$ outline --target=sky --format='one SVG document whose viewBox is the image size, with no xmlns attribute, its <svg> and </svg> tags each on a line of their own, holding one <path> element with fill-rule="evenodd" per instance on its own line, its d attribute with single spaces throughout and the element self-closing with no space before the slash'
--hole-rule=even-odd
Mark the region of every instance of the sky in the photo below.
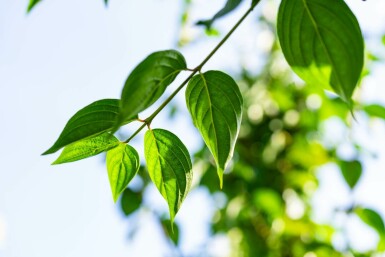
<svg viewBox="0 0 385 257">
<path fill-rule="evenodd" d="M 180 1 L 168 0 L 110 0 L 109 8 L 105 8 L 102 0 L 60 0 L 42 1 L 30 15 L 26 14 L 27 1 L 0 0 L 0 127 L 0 159 L 3 165 L 0 171 L 0 257 L 23 257 L 144 256 L 140 253 L 151 253 L 147 256 L 161 256 L 168 251 L 159 232 L 151 221 L 151 213 L 143 211 L 139 223 L 140 231 L 137 241 L 128 243 L 128 227 L 135 225 L 123 218 L 112 199 L 107 176 L 102 158 L 93 158 L 65 165 L 50 166 L 55 156 L 40 156 L 55 140 L 69 118 L 79 109 L 98 99 L 119 97 L 124 82 L 130 70 L 152 51 L 174 48 L 179 29 Z M 385 181 L 385 172 L 375 167 L 385 167 L 384 147 L 372 138 L 385 142 L 384 123 L 376 122 L 369 128 L 355 127 L 356 136 L 379 153 L 380 157 L 377 161 L 368 160 L 364 177 L 354 195 L 355 200 L 363 202 L 385 214 L 385 207 L 380 196 L 385 194 L 381 181 Z M 177 221 L 185 224 L 183 249 L 190 252 L 207 238 L 208 232 L 204 225 L 208 222 L 213 211 L 212 203 L 207 200 L 207 191 L 194 191 L 189 195 L 177 217 Z M 269 35 L 250 29 L 256 23 L 251 17 L 208 64 L 207 68 L 223 69 L 231 72 L 239 68 L 238 56 L 255 55 L 255 46 L 269 39 Z M 328 219 L 328 211 L 335 204 L 345 203 L 351 197 L 346 190 L 336 191 L 330 189 L 344 186 L 333 166 L 320 173 L 321 188 L 315 198 L 315 204 L 325 211 L 318 214 L 318 220 Z M 357 15 L 365 35 L 379 35 L 384 33 L 383 12 L 385 5 L 382 1 L 367 1 L 349 0 L 349 4 Z M 192 152 L 200 146 L 196 132 L 190 120 L 185 118 L 186 110 L 182 109 L 176 122 L 168 121 L 166 115 L 162 114 L 153 123 L 152 127 L 162 127 L 174 131 Z M 380 65 L 374 71 L 373 77 L 363 86 L 362 94 L 366 102 L 385 102 L 385 94 L 379 81 L 384 81 L 385 67 Z M 215 37 L 201 43 L 195 43 L 182 50 L 191 68 L 219 41 Z M 198 0 L 192 12 L 196 17 L 207 18 L 224 2 Z M 166 204 L 153 187 L 147 193 L 152 196 L 148 201 L 162 211 L 167 211 Z M 244 10 L 246 6 L 242 7 L 223 21 L 218 22 L 218 27 L 225 31 Z M 244 58 L 244 62 L 257 69 L 262 63 L 258 58 Z M 356 239 L 358 247 L 367 248 L 372 238 L 368 236 L 367 240 Z M 357 220 L 353 220 L 353 229 L 365 229 Z M 215 241 L 210 251 L 220 254 Z M 138 139 L 133 142 L 140 149 L 142 142 Z M 174 103 L 183 103 L 183 97 L 178 97 Z M 206 212 L 193 212 L 198 206 Z M 267 13 L 273 9 L 264 8 Z M 193 35 L 198 30 L 191 29 Z"/>
</svg>

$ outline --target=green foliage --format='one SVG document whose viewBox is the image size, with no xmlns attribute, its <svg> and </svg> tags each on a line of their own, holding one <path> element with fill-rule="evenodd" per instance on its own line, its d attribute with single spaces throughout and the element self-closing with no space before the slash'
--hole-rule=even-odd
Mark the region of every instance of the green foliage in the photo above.
<svg viewBox="0 0 385 257">
<path fill-rule="evenodd" d="M 165 235 L 171 240 L 173 244 L 177 246 L 179 243 L 180 236 L 179 227 L 178 225 L 170 222 L 170 220 L 166 219 L 161 219 L 161 224 Z"/>
<path fill-rule="evenodd" d="M 339 163 L 341 171 L 342 174 L 346 182 L 351 189 L 353 189 L 359 180 L 361 176 L 362 172 L 362 166 L 360 162 L 356 160 L 352 161 L 342 161 Z"/>
<path fill-rule="evenodd" d="M 173 223 L 176 214 L 180 208 L 182 203 L 190 189 L 192 180 L 192 165 L 188 151 L 179 138 L 170 132 L 162 129 L 156 129 L 152 130 L 148 130 L 145 135 L 144 145 L 145 149 L 145 156 L 150 177 L 158 189 L 169 205 L 169 208 L 171 223 Z"/>
<path fill-rule="evenodd" d="M 150 106 L 164 93 L 168 85 L 170 85 L 179 73 L 181 71 L 186 69 L 186 62 L 183 56 L 178 52 L 174 50 L 158 51 L 151 54 L 136 67 L 128 77 L 123 88 L 121 96 L 121 105 L 118 125 L 121 125 L 121 122 L 128 118 L 136 115 Z"/>
<path fill-rule="evenodd" d="M 28 5 L 27 12 L 29 12 L 40 2 L 42 1 L 40 0 L 30 0 Z"/>
<path fill-rule="evenodd" d="M 108 175 L 114 201 L 116 202 L 119 196 L 139 170 L 140 166 L 139 156 L 137 152 L 134 148 L 127 144 L 122 144 L 108 151 L 106 160 L 107 166 Z"/>
<path fill-rule="evenodd" d="M 68 121 L 59 137 L 52 147 L 43 153 L 43 155 L 54 153 L 63 147 L 80 140 L 97 135 L 110 130 L 115 126 L 119 111 L 119 100 L 115 99 L 103 99 L 92 103 L 80 110 Z M 125 123 L 128 123 L 137 117 L 125 120 Z"/>
<path fill-rule="evenodd" d="M 370 226 L 378 232 L 379 234 L 384 235 L 385 235 L 385 226 L 384 222 L 379 214 L 375 211 L 370 209 L 364 208 L 357 208 L 356 207 L 355 212 L 361 219 L 364 222 Z"/>
<path fill-rule="evenodd" d="M 142 196 L 141 192 L 136 192 L 130 189 L 131 188 L 127 188 L 123 191 L 121 199 L 121 208 L 123 212 L 126 216 L 128 216 L 137 210 L 140 206 L 142 202 Z"/>
<path fill-rule="evenodd" d="M 277 29 L 281 47 L 286 59 L 295 72 L 307 83 L 311 85 L 319 85 L 327 89 L 332 89 L 345 101 L 351 104 L 351 97 L 359 79 L 363 68 L 364 48 L 363 39 L 359 25 L 354 15 L 343 0 L 283 0 L 280 5 L 277 24 Z"/>
<path fill-rule="evenodd" d="M 65 163 L 72 162 L 90 157 L 111 149 L 119 145 L 119 141 L 116 137 L 111 134 L 106 132 L 102 134 L 92 137 L 77 141 L 65 147 L 58 158 L 51 164 L 60 164 Z"/>
<path fill-rule="evenodd" d="M 343 250 L 336 248 L 332 240 L 337 231 L 334 224 L 320 224 L 312 220 L 311 196 L 318 184 L 315 171 L 321 166 L 329 163 L 338 164 L 347 185 L 354 190 L 363 172 L 361 162 L 361 147 L 351 142 L 358 154 L 353 161 L 345 161 L 338 155 L 337 146 L 326 146 L 319 131 L 330 118 L 336 119 L 348 128 L 352 118 L 345 103 L 339 98 L 330 98 L 312 86 L 317 85 L 336 92 L 351 108 L 353 91 L 361 78 L 363 63 L 363 40 L 357 19 L 343 0 L 281 0 L 277 24 L 271 23 L 262 15 L 258 21 L 274 35 L 277 29 L 281 50 L 275 41 L 261 71 L 250 71 L 245 68 L 236 82 L 228 75 L 220 71 L 202 71 L 203 67 L 220 48 L 260 1 L 252 0 L 250 7 L 234 26 L 196 68 L 188 69 L 183 55 L 175 50 L 158 51 L 150 55 L 135 67 L 126 80 L 120 99 L 107 99 L 98 101 L 82 109 L 71 118 L 56 142 L 45 154 L 53 153 L 65 146 L 55 164 L 78 160 L 107 150 L 107 168 L 114 201 L 122 194 L 121 209 L 126 216 L 130 216 L 143 205 L 142 197 L 150 182 L 155 185 L 168 204 L 170 219 L 154 212 L 166 236 L 178 247 L 179 243 L 178 224 L 174 224 L 174 219 L 189 191 L 192 183 L 193 167 L 198 188 L 207 190 L 213 197 L 213 202 L 219 194 L 224 201 L 215 208 L 215 213 L 209 226 L 212 235 L 226 235 L 230 241 L 231 256 L 301 257 L 306 256 L 371 256 L 374 251 L 358 252 L 351 246 L 347 235 L 342 235 L 347 242 Z M 179 138 L 170 132 L 162 129 L 151 129 L 151 122 L 186 85 L 186 104 L 194 124 L 198 129 L 206 145 L 193 156 L 196 165 L 192 165 L 188 151 Z M 377 251 L 385 251 L 385 225 L 380 215 L 374 211 L 353 205 L 343 209 L 345 215 L 357 215 L 381 237 Z M 167 88 L 183 70 L 191 73 L 146 119 L 137 119 L 139 113 L 153 105 L 164 93 Z M 141 171 L 138 153 L 128 143 L 144 128 L 148 128 L 144 138 L 145 160 L 148 174 Z M 281 51 L 291 67 L 309 86 L 303 87 L 291 83 L 292 74 L 286 70 L 275 70 Z M 134 119 L 143 124 L 125 141 L 120 142 L 111 134 Z M 242 0 L 228 0 L 223 8 L 211 19 L 198 22 L 208 28 L 218 19 L 235 10 Z M 380 105 L 366 105 L 361 108 L 369 116 L 385 119 L 385 108 Z M 126 186 L 134 176 L 139 176 L 144 185 L 134 191 Z M 220 187 L 217 182 L 216 172 L 219 176 Z M 230 171 L 223 177 L 224 169 Z M 187 7 L 192 1 L 185 0 Z M 293 205 L 296 212 L 292 213 Z"/>
<path fill-rule="evenodd" d="M 364 106 L 364 110 L 369 116 L 378 118 L 385 119 L 385 107 L 382 106 L 377 104 L 370 104 L 372 105 L 368 105 Z"/>
<path fill-rule="evenodd" d="M 217 165 L 217 171 L 220 181 L 220 187 L 223 187 L 223 173 L 229 161 L 232 157 L 235 144 L 239 131 L 242 115 L 243 99 L 238 87 L 234 80 L 228 75 L 219 71 L 209 71 L 202 74 L 197 75 L 190 80 L 186 90 L 186 102 L 194 124 L 200 132 L 206 144 L 212 153 Z"/>
<path fill-rule="evenodd" d="M 236 9 L 242 1 L 243 0 L 227 0 L 227 1 L 224 7 L 217 12 L 211 19 L 205 20 L 201 20 L 197 22 L 197 25 L 202 25 L 206 27 L 206 29 L 210 30 L 212 25 L 214 22 L 216 20 L 222 17 Z"/>
</svg>

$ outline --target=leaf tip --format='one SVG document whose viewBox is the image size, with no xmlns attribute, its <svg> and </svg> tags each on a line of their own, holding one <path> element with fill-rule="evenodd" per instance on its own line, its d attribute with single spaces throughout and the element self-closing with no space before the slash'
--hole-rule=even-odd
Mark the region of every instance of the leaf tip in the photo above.
<svg viewBox="0 0 385 257">
<path fill-rule="evenodd" d="M 175 214 L 174 214 L 170 212 L 170 221 L 171 233 L 174 234 L 174 226 L 175 218 Z"/>
<path fill-rule="evenodd" d="M 116 204 L 118 199 L 119 199 L 120 193 L 116 192 L 113 191 L 112 194 L 114 203 Z"/>
<path fill-rule="evenodd" d="M 220 189 L 224 188 L 223 187 L 223 177 L 224 169 L 219 167 L 218 166 L 217 173 L 219 178 L 220 184 Z"/>
<path fill-rule="evenodd" d="M 42 1 L 40 0 L 30 0 L 27 8 L 27 12 L 25 13 L 29 14 L 34 7 L 40 2 Z"/>
<path fill-rule="evenodd" d="M 56 160 L 50 164 L 53 165 L 57 165 L 62 163 L 58 162 L 58 160 Z"/>
<path fill-rule="evenodd" d="M 61 148 L 57 148 L 55 145 L 51 147 L 47 150 L 41 154 L 42 156 L 54 153 L 60 149 Z"/>
</svg>

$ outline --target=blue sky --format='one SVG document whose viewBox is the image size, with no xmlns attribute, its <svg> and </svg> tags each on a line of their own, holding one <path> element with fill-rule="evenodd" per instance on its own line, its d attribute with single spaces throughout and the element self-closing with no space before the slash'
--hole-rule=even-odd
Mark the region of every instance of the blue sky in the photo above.
<svg viewBox="0 0 385 257">
<path fill-rule="evenodd" d="M 0 257 L 13 257 L 144 256 L 139 253 L 152 253 L 147 256 L 160 256 L 168 250 L 151 221 L 151 213 L 143 212 L 139 239 L 133 244 L 128 244 L 127 237 L 128 227 L 133 225 L 121 216 L 112 200 L 105 168 L 101 158 L 94 158 L 67 165 L 49 166 L 55 156 L 43 157 L 39 155 L 52 144 L 71 115 L 89 103 L 102 98 L 118 98 L 125 79 L 132 68 L 148 54 L 157 50 L 174 48 L 178 30 L 180 1 L 136 0 L 130 1 L 110 0 L 110 6 L 106 10 L 102 0 L 60 0 L 44 1 L 30 14 L 26 16 L 27 1 L 0 0 L 0 123 L 2 127 L 0 135 L 0 159 L 3 165 L 0 171 Z M 254 24 L 251 17 L 217 55 L 208 63 L 207 68 L 235 70 L 239 63 L 235 61 L 238 55 L 251 55 L 255 45 L 261 37 L 257 31 L 249 31 Z M 375 168 L 383 165 L 385 148 L 371 141 L 371 136 L 365 138 L 365 128 L 358 128 L 360 138 L 380 153 L 380 161 L 367 163 L 368 170 L 357 192 L 357 198 L 385 213 L 385 208 L 379 195 L 384 194 L 381 181 L 385 181 L 385 172 Z M 177 218 L 181 222 L 186 223 L 194 217 L 191 210 L 197 207 L 208 210 L 207 214 L 199 214 L 198 224 L 186 225 L 186 242 L 183 246 L 187 252 L 203 242 L 207 233 L 203 224 L 210 218 L 210 203 L 206 201 L 205 192 L 197 191 L 187 198 Z M 356 13 L 367 35 L 384 33 L 383 14 L 385 4 L 380 1 L 366 1 L 352 0 L 348 2 Z M 182 109 L 178 124 L 167 122 L 166 116 L 162 115 L 153 122 L 153 127 L 161 126 L 175 131 L 192 151 L 199 146 L 196 139 L 197 134 L 188 119 L 183 118 L 186 111 Z M 363 95 L 366 101 L 385 102 L 385 94 L 380 94 L 385 72 L 383 66 L 378 66 L 371 80 L 363 86 Z M 194 44 L 182 50 L 191 66 L 195 65 L 219 39 L 210 39 L 203 43 Z M 192 14 L 200 18 L 208 17 L 223 2 L 209 3 L 199 0 Z M 332 205 L 334 197 L 322 188 L 324 184 L 337 175 L 331 168 L 321 176 L 321 185 L 319 206 L 329 208 L 325 201 L 330 196 Z M 384 141 L 384 126 L 380 121 L 374 124 L 373 134 Z M 149 201 L 165 211 L 167 207 L 160 197 L 150 192 L 154 197 Z M 235 21 L 230 18 L 217 24 L 223 31 Z M 257 68 L 260 63 L 256 60 L 244 60 Z M 153 243 L 150 249 L 147 245 L 149 234 Z M 336 178 L 332 185 L 338 187 L 341 180 Z M 179 97 L 175 102 L 183 103 L 183 97 Z M 342 198 L 346 192 L 336 191 Z M 136 143 L 139 149 L 141 144 L 139 139 Z M 231 17 L 239 16 L 241 10 Z"/>
</svg>

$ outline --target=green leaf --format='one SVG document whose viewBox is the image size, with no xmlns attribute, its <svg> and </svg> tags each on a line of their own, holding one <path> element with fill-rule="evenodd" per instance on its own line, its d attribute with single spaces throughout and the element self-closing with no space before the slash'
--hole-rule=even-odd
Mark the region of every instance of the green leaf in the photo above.
<svg viewBox="0 0 385 257">
<path fill-rule="evenodd" d="M 167 202 L 169 207 L 170 217 L 172 224 L 176 214 L 180 208 L 182 203 L 190 189 L 192 180 L 192 166 L 189 154 L 187 149 L 177 136 L 166 130 L 160 129 L 155 129 L 153 130 L 148 130 L 145 135 L 144 147 L 145 149 L 145 157 L 150 177 L 164 198 Z"/>
<path fill-rule="evenodd" d="M 103 99 L 92 103 L 79 111 L 69 120 L 59 137 L 52 147 L 43 153 L 43 155 L 51 154 L 57 151 L 61 148 L 74 142 L 112 130 L 113 127 L 115 127 L 119 111 L 119 100 L 115 99 Z M 127 119 L 125 123 L 129 122 L 136 118 Z"/>
<path fill-rule="evenodd" d="M 42 1 L 40 0 L 30 0 L 29 3 L 27 10 L 28 14 L 36 5 L 37 4 Z"/>
<path fill-rule="evenodd" d="M 383 220 L 380 215 L 375 211 L 370 209 L 357 207 L 354 212 L 360 217 L 362 221 L 377 231 L 377 232 L 380 236 L 384 236 L 385 234 L 385 225 Z"/>
<path fill-rule="evenodd" d="M 380 119 L 385 119 L 385 107 L 384 107 L 381 105 L 376 104 L 372 104 L 370 105 L 366 105 L 364 108 L 364 110 L 369 116 L 373 117 L 382 118 Z"/>
<path fill-rule="evenodd" d="M 359 180 L 361 176 L 362 172 L 362 166 L 360 162 L 356 160 L 352 161 L 341 161 L 339 164 L 341 172 L 345 180 L 351 189 L 353 189 Z"/>
<path fill-rule="evenodd" d="M 201 20 L 196 23 L 198 25 L 202 25 L 206 27 L 208 29 L 210 29 L 215 20 L 224 16 L 236 9 L 242 1 L 243 0 L 227 0 L 227 1 L 224 7 L 217 12 L 211 19 L 205 20 Z"/>
<path fill-rule="evenodd" d="M 108 0 L 104 0 L 105 5 L 107 6 L 108 4 Z"/>
<path fill-rule="evenodd" d="M 136 150 L 132 147 L 122 142 L 120 145 L 108 151 L 106 160 L 107 166 L 108 175 L 111 189 L 114 201 L 116 202 L 118 198 L 122 191 L 126 188 L 128 184 L 131 180 L 137 173 L 139 169 L 140 165 L 139 156 Z"/>
<path fill-rule="evenodd" d="M 275 191 L 271 189 L 265 188 L 260 188 L 256 190 L 255 190 L 253 194 L 253 201 L 256 207 L 257 208 L 267 213 L 274 218 L 278 217 L 278 216 L 282 215 L 283 209 L 283 205 L 281 200 L 281 196 Z"/>
<path fill-rule="evenodd" d="M 254 7 L 261 1 L 259 0 L 252 0 L 252 2 L 251 6 Z"/>
<path fill-rule="evenodd" d="M 123 191 L 121 199 L 121 208 L 123 212 L 126 216 L 128 216 L 138 209 L 140 206 L 142 202 L 142 196 L 141 192 L 135 192 L 129 188 L 127 188 Z"/>
<path fill-rule="evenodd" d="M 119 118 L 119 122 L 135 115 L 144 110 L 154 103 L 164 92 L 167 86 L 171 84 L 179 73 L 183 70 L 187 68 L 185 59 L 180 53 L 174 50 L 167 50 L 153 53 L 140 63 L 132 72 L 127 79 L 124 86 L 121 96 L 121 105 Z"/>
<path fill-rule="evenodd" d="M 332 89 L 346 102 L 351 106 L 351 97 L 360 77 L 363 68 L 364 52 L 364 43 L 362 35 L 357 19 L 343 0 L 282 0 L 279 9 L 277 25 L 277 31 L 282 50 L 287 61 L 294 71 L 307 83 L 311 85 L 319 85 L 328 90 Z"/>
<path fill-rule="evenodd" d="M 223 179 L 223 173 L 229 161 L 232 157 L 236 140 L 239 132 L 242 114 L 243 104 L 242 96 L 236 83 L 229 75 L 219 71 L 210 71 L 194 76 L 190 81 L 186 90 L 186 103 L 193 120 L 194 125 L 198 128 L 204 140 L 214 157 L 217 166 L 217 170 L 220 181 L 220 186 L 222 189 Z"/>
<path fill-rule="evenodd" d="M 53 164 L 60 164 L 65 163 L 72 162 L 90 157 L 111 149 L 119 145 L 119 141 L 116 137 L 109 133 L 104 133 L 99 135 L 81 140 L 73 143 L 65 147 L 61 154 Z"/>
<path fill-rule="evenodd" d="M 179 228 L 177 224 L 173 224 L 169 219 L 161 219 L 161 224 L 164 232 L 167 237 L 172 241 L 175 246 L 178 246 L 179 242 L 180 236 Z"/>
</svg>

